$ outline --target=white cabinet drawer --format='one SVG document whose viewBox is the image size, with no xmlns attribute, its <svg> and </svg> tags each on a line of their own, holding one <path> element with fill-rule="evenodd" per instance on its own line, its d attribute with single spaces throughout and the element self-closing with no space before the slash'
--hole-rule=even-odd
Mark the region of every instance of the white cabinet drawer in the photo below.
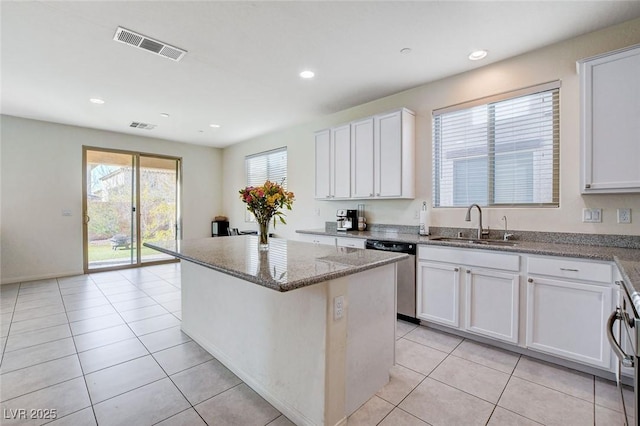
<svg viewBox="0 0 640 426">
<path fill-rule="evenodd" d="M 527 270 L 528 274 L 536 274 L 556 277 L 599 282 L 611 284 L 613 281 L 613 269 L 612 264 L 599 262 L 579 260 L 571 258 L 543 257 L 530 256 L 528 259 Z"/>
<path fill-rule="evenodd" d="M 300 241 L 318 244 L 331 245 L 336 245 L 336 238 L 332 236 L 321 235 L 307 234 L 298 234 L 298 240 Z"/>
<path fill-rule="evenodd" d="M 348 247 L 364 249 L 365 248 L 366 240 L 364 239 L 359 238 L 341 237 L 336 237 L 336 242 L 337 246 L 342 247 Z"/>
<path fill-rule="evenodd" d="M 436 261 L 488 268 L 515 271 L 520 271 L 520 256 L 516 254 L 504 253 L 491 250 L 479 250 L 455 248 L 445 248 L 426 245 L 418 245 L 418 255 L 420 260 Z"/>
</svg>

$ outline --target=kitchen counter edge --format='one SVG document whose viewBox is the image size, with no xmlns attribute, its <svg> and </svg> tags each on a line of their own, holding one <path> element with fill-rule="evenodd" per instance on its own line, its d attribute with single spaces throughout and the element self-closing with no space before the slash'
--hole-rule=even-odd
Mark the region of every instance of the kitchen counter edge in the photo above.
<svg viewBox="0 0 640 426">
<path fill-rule="evenodd" d="M 144 243 L 143 245 L 158 251 L 199 265 L 207 268 L 212 269 L 279 292 L 284 292 L 316 284 L 334 279 L 351 275 L 382 266 L 400 261 L 409 257 L 405 254 L 391 253 L 385 253 L 384 258 L 358 264 L 352 264 L 337 262 L 336 263 L 349 266 L 349 268 L 314 275 L 284 283 L 279 282 L 273 279 L 268 279 L 245 272 L 238 269 L 227 267 L 223 264 L 215 263 L 202 257 L 192 256 L 151 243 Z M 302 242 L 291 240 L 297 243 L 302 244 Z M 363 250 L 361 249 L 349 249 L 352 250 Z"/>
</svg>

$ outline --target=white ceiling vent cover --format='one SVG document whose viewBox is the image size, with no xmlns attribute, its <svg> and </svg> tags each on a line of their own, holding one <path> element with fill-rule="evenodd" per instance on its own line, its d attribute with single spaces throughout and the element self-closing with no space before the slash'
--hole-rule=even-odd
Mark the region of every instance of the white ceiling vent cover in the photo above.
<svg viewBox="0 0 640 426">
<path fill-rule="evenodd" d="M 161 56 L 177 61 L 181 60 L 186 55 L 187 51 L 150 38 L 118 26 L 113 39 L 116 41 L 134 46 L 138 48 L 146 50 Z"/>
<path fill-rule="evenodd" d="M 130 127 L 135 128 L 141 129 L 150 130 L 154 129 L 156 126 L 155 124 L 151 124 L 139 122 L 134 122 L 131 122 Z"/>
</svg>

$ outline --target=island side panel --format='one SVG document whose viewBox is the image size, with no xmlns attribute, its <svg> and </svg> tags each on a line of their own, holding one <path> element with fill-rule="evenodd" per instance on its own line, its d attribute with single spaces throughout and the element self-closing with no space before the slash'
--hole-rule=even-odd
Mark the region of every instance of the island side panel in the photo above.
<svg viewBox="0 0 640 426">
<path fill-rule="evenodd" d="M 348 285 L 347 325 L 346 382 L 346 414 L 350 415 L 369 399 L 389 381 L 389 372 L 394 363 L 395 353 L 396 305 L 396 263 L 351 275 Z"/>
<path fill-rule="evenodd" d="M 327 283 L 321 283 L 292 291 L 282 293 L 188 262 L 182 262 L 182 330 L 191 337 L 279 410 L 297 424 L 325 425 L 325 400 L 327 305 Z"/>
</svg>

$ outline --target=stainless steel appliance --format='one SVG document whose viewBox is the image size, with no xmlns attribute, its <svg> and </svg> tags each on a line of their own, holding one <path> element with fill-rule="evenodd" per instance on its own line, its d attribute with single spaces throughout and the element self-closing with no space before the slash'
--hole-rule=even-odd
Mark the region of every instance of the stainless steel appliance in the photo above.
<svg viewBox="0 0 640 426">
<path fill-rule="evenodd" d="M 409 254 L 409 258 L 397 263 L 397 318 L 416 323 L 420 323 L 416 316 L 416 245 L 412 243 L 378 240 L 366 240 L 365 248 L 369 249 Z"/>
<path fill-rule="evenodd" d="M 346 231 L 357 230 L 358 218 L 357 214 L 357 210 L 345 209 L 338 209 L 336 214 L 337 218 L 337 231 Z"/>
<path fill-rule="evenodd" d="M 615 281 L 620 287 L 620 299 L 618 305 L 614 311 L 610 316 L 607 323 L 607 337 L 612 348 L 619 360 L 620 368 L 623 372 L 631 370 L 633 377 L 632 381 L 634 394 L 632 401 L 626 400 L 622 397 L 622 388 L 620 387 L 621 394 L 625 415 L 625 419 L 633 417 L 636 426 L 640 425 L 640 420 L 638 417 L 638 410 L 640 407 L 639 379 L 640 359 L 640 350 L 639 346 L 640 338 L 640 317 L 637 305 L 632 302 L 635 300 L 640 303 L 640 295 L 634 289 L 630 288 L 622 281 Z M 617 332 L 614 328 L 617 321 L 621 322 Z M 620 336 L 619 342 L 616 338 L 616 334 Z"/>
</svg>

